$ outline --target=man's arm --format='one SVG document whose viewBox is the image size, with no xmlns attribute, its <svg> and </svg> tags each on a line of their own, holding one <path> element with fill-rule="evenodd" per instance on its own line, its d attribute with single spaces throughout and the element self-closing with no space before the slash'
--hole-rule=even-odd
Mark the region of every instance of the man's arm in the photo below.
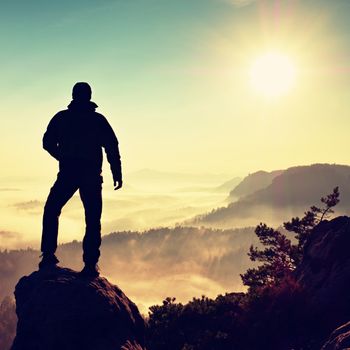
<svg viewBox="0 0 350 350">
<path fill-rule="evenodd" d="M 58 138 L 57 125 L 57 120 L 58 116 L 56 114 L 51 120 L 48 125 L 46 132 L 44 133 L 43 140 L 43 148 L 53 157 L 58 160 L 59 160 Z"/>
<path fill-rule="evenodd" d="M 116 190 L 122 187 L 123 182 L 122 179 L 122 175 L 121 162 L 119 150 L 118 141 L 116 136 L 112 128 L 105 117 L 102 117 L 102 124 L 103 122 L 102 131 L 102 145 L 105 149 L 106 156 L 110 166 L 113 177 L 115 189 Z M 118 181 L 118 186 L 115 185 Z"/>
</svg>

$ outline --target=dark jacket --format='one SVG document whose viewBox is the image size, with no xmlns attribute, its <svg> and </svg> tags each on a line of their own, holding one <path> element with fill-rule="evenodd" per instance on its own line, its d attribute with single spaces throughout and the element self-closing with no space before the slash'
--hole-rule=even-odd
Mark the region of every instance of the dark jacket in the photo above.
<svg viewBox="0 0 350 350">
<path fill-rule="evenodd" d="M 73 100 L 69 105 L 67 110 L 60 111 L 51 119 L 43 138 L 43 148 L 59 161 L 60 172 L 72 172 L 84 175 L 99 175 L 102 171 L 102 147 L 104 148 L 110 165 L 114 180 L 118 181 L 122 180 L 120 155 L 118 145 L 118 141 L 113 130 L 105 117 L 95 111 L 97 105 L 92 101 L 81 102 Z"/>
</svg>

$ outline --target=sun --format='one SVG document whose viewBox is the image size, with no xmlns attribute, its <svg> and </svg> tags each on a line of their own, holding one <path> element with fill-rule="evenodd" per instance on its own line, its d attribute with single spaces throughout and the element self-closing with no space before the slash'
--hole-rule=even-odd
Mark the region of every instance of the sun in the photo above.
<svg viewBox="0 0 350 350">
<path fill-rule="evenodd" d="M 278 97 L 284 95 L 291 90 L 295 83 L 296 77 L 296 69 L 291 59 L 286 55 L 276 52 L 268 52 L 258 58 L 254 61 L 250 70 L 250 81 L 254 89 L 261 94 L 267 97 Z"/>
</svg>

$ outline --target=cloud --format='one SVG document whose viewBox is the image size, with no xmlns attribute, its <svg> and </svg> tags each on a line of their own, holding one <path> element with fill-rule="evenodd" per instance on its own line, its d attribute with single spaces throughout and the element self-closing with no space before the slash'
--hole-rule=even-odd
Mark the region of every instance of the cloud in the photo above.
<svg viewBox="0 0 350 350">
<path fill-rule="evenodd" d="M 223 0 L 237 7 L 242 7 L 250 5 L 250 4 L 255 2 L 258 0 Z"/>
<path fill-rule="evenodd" d="M 14 204 L 14 207 L 19 210 L 28 210 L 35 209 L 42 206 L 44 204 L 40 201 L 36 200 L 29 200 L 31 201 L 19 202 Z"/>
<path fill-rule="evenodd" d="M 13 250 L 22 249 L 26 249 L 29 247 L 35 247 L 39 244 L 37 242 L 31 239 L 26 235 L 21 232 L 4 229 L 0 229 L 0 255 L 3 250 L 8 250 L 15 249 Z M 0 282 L 1 280 L 1 271 L 7 267 L 1 266 L 0 267 Z M 1 264 L 1 258 L 0 260 L 0 266 Z M 0 300 L 1 298 L 1 292 L 0 294 Z"/>
<path fill-rule="evenodd" d="M 18 238 L 19 234 L 15 232 L 3 230 L 0 230 L 0 239 L 11 239 Z"/>
<path fill-rule="evenodd" d="M 7 248 L 16 246 L 21 240 L 21 234 L 18 233 L 13 231 L 4 230 L 0 230 L 0 251 Z M 0 269 L 1 271 L 1 267 Z"/>
</svg>

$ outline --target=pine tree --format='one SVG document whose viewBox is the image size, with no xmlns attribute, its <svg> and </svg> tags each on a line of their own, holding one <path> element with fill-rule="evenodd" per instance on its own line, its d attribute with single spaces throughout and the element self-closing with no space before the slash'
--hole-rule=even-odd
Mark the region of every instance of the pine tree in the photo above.
<svg viewBox="0 0 350 350">
<path fill-rule="evenodd" d="M 295 234 L 296 244 L 292 244 L 291 240 L 287 238 L 285 234 L 268 226 L 262 222 L 255 228 L 255 233 L 258 237 L 263 249 L 253 246 L 250 247 L 248 254 L 251 261 L 261 263 L 258 267 L 248 269 L 241 277 L 244 285 L 248 286 L 251 291 L 260 287 L 264 287 L 278 284 L 282 280 L 291 274 L 291 273 L 301 262 L 306 241 L 314 227 L 324 220 L 329 218 L 334 211 L 333 208 L 339 203 L 339 188 L 335 187 L 332 193 L 320 199 L 324 205 L 320 208 L 312 205 L 309 210 L 305 212 L 303 218 L 296 217 L 284 223 L 284 227 L 287 231 Z"/>
</svg>

